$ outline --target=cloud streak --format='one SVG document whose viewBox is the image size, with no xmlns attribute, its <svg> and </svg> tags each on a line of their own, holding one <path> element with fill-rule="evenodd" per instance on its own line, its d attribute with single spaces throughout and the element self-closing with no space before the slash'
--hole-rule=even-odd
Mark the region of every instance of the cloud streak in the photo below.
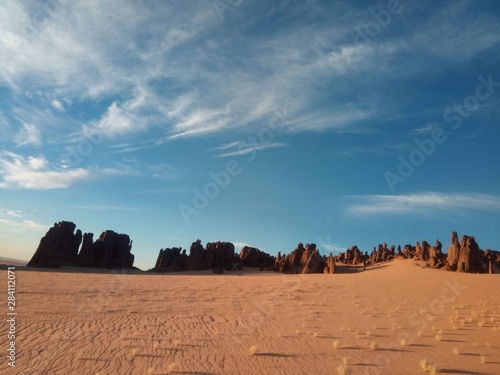
<svg viewBox="0 0 500 375">
<path fill-rule="evenodd" d="M 258 144 L 250 144 L 243 142 L 231 142 L 231 143 L 214 148 L 213 150 L 230 150 L 219 154 L 216 156 L 221 158 L 230 157 L 245 155 L 258 151 L 273 148 L 281 147 L 285 147 L 286 145 L 285 143 L 277 142 Z"/>
<path fill-rule="evenodd" d="M 345 211 L 348 215 L 357 217 L 392 216 L 410 214 L 414 213 L 421 214 L 428 214 L 439 211 L 456 212 L 460 210 L 487 211 L 500 211 L 500 197 L 492 195 L 475 193 L 465 193 L 447 194 L 432 192 L 424 192 L 424 193 L 401 195 L 378 195 L 350 196 Z"/>
<path fill-rule="evenodd" d="M 14 137 L 16 146 L 20 146 L 31 145 L 38 146 L 42 144 L 42 136 L 40 130 L 33 124 L 23 123 L 22 127 L 19 131 Z"/>
</svg>

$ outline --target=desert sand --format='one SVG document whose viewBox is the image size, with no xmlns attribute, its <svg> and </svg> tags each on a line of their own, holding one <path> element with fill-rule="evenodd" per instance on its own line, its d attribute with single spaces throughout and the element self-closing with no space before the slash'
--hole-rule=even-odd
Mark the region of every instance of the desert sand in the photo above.
<svg viewBox="0 0 500 375">
<path fill-rule="evenodd" d="M 9 368 L 3 357 L 0 370 L 2 374 L 335 374 L 346 357 L 350 374 L 424 374 L 419 362 L 424 358 L 434 362 L 444 374 L 500 374 L 500 275 L 455 273 L 421 268 L 419 262 L 396 260 L 358 272 L 329 275 L 286 275 L 248 270 L 220 275 L 205 273 L 155 275 L 139 274 L 58 272 L 17 270 L 17 308 L 16 369 Z M 1 341 L 6 346 L 7 326 L 4 322 L 0 329 Z M 7 280 L 7 271 L 1 270 L 1 280 Z"/>
</svg>

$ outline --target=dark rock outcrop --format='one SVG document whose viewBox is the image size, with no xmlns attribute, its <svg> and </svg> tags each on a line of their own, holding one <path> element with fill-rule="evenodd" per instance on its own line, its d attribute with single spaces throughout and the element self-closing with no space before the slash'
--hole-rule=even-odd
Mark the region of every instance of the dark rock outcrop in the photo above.
<svg viewBox="0 0 500 375">
<path fill-rule="evenodd" d="M 406 244 L 404 247 L 403 252 L 403 259 L 413 259 L 415 255 L 416 249 L 415 247 L 410 244 Z"/>
<path fill-rule="evenodd" d="M 252 247 L 245 246 L 241 251 L 240 256 L 235 253 L 235 248 L 233 243 L 220 241 L 216 242 L 207 243 L 206 248 L 201 245 L 201 241 L 198 240 L 190 246 L 190 254 L 186 256 L 186 251 L 179 248 L 165 249 L 160 250 L 154 270 L 154 271 L 159 272 L 198 271 L 205 270 L 211 270 L 215 273 L 219 274 L 225 271 L 231 271 L 236 269 L 241 270 L 243 266 L 250 267 L 256 267 L 262 270 L 271 268 L 275 262 L 275 258 L 264 252 Z"/>
<path fill-rule="evenodd" d="M 240 257 L 242 266 L 251 267 L 262 269 L 268 269 L 273 267 L 276 261 L 276 258 L 256 248 L 250 247 L 245 245 L 240 252 Z"/>
<path fill-rule="evenodd" d="M 155 267 L 155 271 L 160 272 L 178 272 L 183 271 L 187 262 L 188 258 L 186 251 L 179 248 L 167 248 L 165 249 L 161 249 L 159 254 L 157 260 Z"/>
<path fill-rule="evenodd" d="M 93 246 L 93 233 L 85 233 L 83 236 L 83 242 L 80 251 L 78 255 L 78 264 L 79 264 L 85 267 L 93 267 L 95 263 L 94 253 Z"/>
<path fill-rule="evenodd" d="M 205 250 L 201 244 L 200 239 L 195 242 L 191 244 L 189 256 L 184 268 L 185 271 L 196 271 L 209 269 L 205 260 Z"/>
<path fill-rule="evenodd" d="M 106 268 L 133 268 L 134 257 L 131 251 L 132 243 L 128 235 L 122 234 L 118 234 L 113 231 L 107 231 L 103 232 L 97 241 L 93 243 L 93 233 L 87 233 L 83 234 L 79 229 L 75 232 L 76 226 L 73 222 L 62 221 L 54 225 L 41 240 L 38 249 L 27 266 L 40 267 L 81 266 L 85 267 Z M 80 245 L 83 238 L 83 243 L 79 252 Z"/>
<path fill-rule="evenodd" d="M 488 249 L 486 249 L 483 254 L 483 263 L 485 264 L 486 268 L 486 272 L 491 274 L 494 273 L 498 273 L 495 269 L 496 264 L 500 265 L 500 252 Z"/>
<path fill-rule="evenodd" d="M 228 271 L 233 270 L 233 263 L 235 252 L 235 248 L 233 243 L 227 242 L 222 242 L 217 242 L 208 243 L 206 247 L 206 252 L 205 259 L 207 266 L 212 268 L 222 269 Z"/>
<path fill-rule="evenodd" d="M 41 240 L 39 245 L 35 253 L 30 261 L 27 265 L 29 267 L 50 267 L 69 266 L 77 263 L 78 250 L 82 239 L 82 232 L 78 229 L 75 234 L 76 224 L 66 221 L 61 221 L 52 227 Z"/>
<path fill-rule="evenodd" d="M 132 243 L 129 236 L 125 234 L 119 234 L 111 230 L 107 230 L 101 234 L 101 235 L 93 245 L 94 259 L 95 257 L 94 265 L 98 268 L 131 268 L 134 261 L 134 256 L 130 253 L 132 245 Z"/>
</svg>

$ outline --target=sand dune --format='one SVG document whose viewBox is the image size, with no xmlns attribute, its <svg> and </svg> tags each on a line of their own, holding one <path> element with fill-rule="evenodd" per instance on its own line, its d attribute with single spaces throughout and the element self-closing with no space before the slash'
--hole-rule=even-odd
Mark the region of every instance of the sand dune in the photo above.
<svg viewBox="0 0 500 375">
<path fill-rule="evenodd" d="M 0 373 L 35 374 L 336 374 L 345 357 L 352 374 L 423 374 L 419 363 L 424 357 L 434 362 L 447 374 L 500 374 L 500 276 L 453 273 L 420 268 L 415 261 L 395 261 L 359 272 L 333 275 L 282 275 L 273 273 L 209 275 L 90 274 L 17 270 L 18 329 L 16 370 L 12 371 L 3 361 Z M 6 337 L 7 325 L 2 325 L 1 338 Z M 1 271 L 2 279 L 6 280 L 6 271 Z"/>
</svg>

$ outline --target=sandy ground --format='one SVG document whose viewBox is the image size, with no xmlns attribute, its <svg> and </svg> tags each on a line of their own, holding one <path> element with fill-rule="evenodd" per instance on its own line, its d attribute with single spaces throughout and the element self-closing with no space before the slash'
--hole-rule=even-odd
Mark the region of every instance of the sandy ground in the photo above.
<svg viewBox="0 0 500 375">
<path fill-rule="evenodd" d="M 500 374 L 500 275 L 473 275 L 421 269 L 415 261 L 394 261 L 361 272 L 331 275 L 282 275 L 271 273 L 254 273 L 214 275 L 137 275 L 49 272 L 17 270 L 16 369 L 8 367 L 4 355 L 7 348 L 7 322 L 0 326 L 2 349 L 0 374 L 337 374 L 337 368 L 346 357 L 352 374 L 424 374 L 419 363 L 424 357 L 435 362 L 447 374 Z M 5 304 L 7 271 L 1 270 L 0 277 L 6 286 L 1 290 L 2 310 L 7 313 Z M 256 347 L 257 355 L 250 355 L 252 345 Z"/>
</svg>

